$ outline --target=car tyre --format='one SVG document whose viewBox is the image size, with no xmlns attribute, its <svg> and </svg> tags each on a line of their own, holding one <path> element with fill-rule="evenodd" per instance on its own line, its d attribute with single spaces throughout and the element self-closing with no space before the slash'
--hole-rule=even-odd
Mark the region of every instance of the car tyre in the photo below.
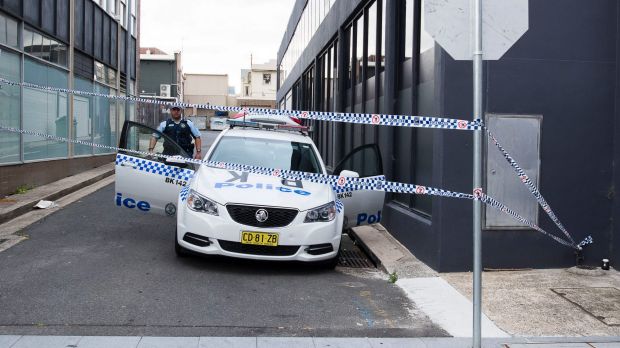
<svg viewBox="0 0 620 348">
<path fill-rule="evenodd" d="M 180 258 L 187 257 L 189 254 L 188 250 L 182 247 L 178 242 L 178 233 L 176 227 L 175 230 L 174 238 L 175 246 L 175 253 L 177 257 L 182 257 Z"/>
<path fill-rule="evenodd" d="M 335 269 L 339 262 L 340 253 L 340 249 L 339 248 L 338 252 L 335 257 L 332 258 L 327 260 L 319 261 L 317 262 L 317 266 L 322 269 L 328 270 L 332 270 Z"/>
</svg>

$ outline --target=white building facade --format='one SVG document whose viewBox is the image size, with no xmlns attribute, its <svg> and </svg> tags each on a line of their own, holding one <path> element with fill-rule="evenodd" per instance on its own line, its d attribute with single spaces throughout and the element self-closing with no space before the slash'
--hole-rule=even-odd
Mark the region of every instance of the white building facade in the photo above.
<svg viewBox="0 0 620 348">
<path fill-rule="evenodd" d="M 262 64 L 251 64 L 251 69 L 241 69 L 241 90 L 238 99 L 238 106 L 270 107 L 274 109 L 277 89 L 277 83 L 276 78 L 277 74 L 276 61 L 275 59 Z"/>
</svg>

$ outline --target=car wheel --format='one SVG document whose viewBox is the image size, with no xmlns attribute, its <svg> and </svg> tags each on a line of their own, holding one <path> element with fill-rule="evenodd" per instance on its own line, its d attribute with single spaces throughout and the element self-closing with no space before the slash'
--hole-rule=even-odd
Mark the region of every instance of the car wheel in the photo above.
<svg viewBox="0 0 620 348">
<path fill-rule="evenodd" d="M 174 238 L 175 246 L 175 252 L 177 257 L 187 257 L 189 254 L 189 252 L 178 243 L 178 237 L 177 232 L 178 234 L 176 227 L 175 230 Z"/>
</svg>

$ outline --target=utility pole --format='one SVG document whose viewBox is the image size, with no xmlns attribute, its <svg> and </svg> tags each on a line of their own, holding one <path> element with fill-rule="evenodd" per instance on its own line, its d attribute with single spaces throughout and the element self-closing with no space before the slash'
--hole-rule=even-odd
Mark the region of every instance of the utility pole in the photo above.
<svg viewBox="0 0 620 348">
<path fill-rule="evenodd" d="M 424 0 L 424 28 L 448 53 L 455 60 L 472 60 L 473 76 L 473 119 L 484 119 L 482 102 L 483 94 L 483 60 L 499 60 L 528 29 L 529 21 L 528 14 L 529 0 Z M 481 200 L 474 200 L 473 205 L 473 331 L 473 347 L 477 348 L 481 347 L 481 279 L 482 269 L 481 258 L 482 204 Z M 483 129 L 473 131 L 473 186 L 475 194 L 482 193 L 482 159 Z M 485 15 L 489 20 L 483 22 L 483 2 Z M 463 32 L 469 32 L 471 35 L 463 36 Z M 484 35 L 484 51 L 483 48 L 483 33 Z"/>
<path fill-rule="evenodd" d="M 473 200 L 473 237 L 474 257 L 473 264 L 474 268 L 473 279 L 473 348 L 481 348 L 481 274 L 482 270 L 481 259 L 482 200 Z M 483 120 L 482 97 L 482 70 L 483 58 L 482 35 L 482 0 L 474 0 L 474 10 L 472 16 L 472 24 L 474 35 L 473 66 L 473 105 L 474 109 L 473 118 Z M 482 188 L 482 130 L 477 130 L 473 132 L 474 141 L 473 158 L 473 188 Z"/>
</svg>

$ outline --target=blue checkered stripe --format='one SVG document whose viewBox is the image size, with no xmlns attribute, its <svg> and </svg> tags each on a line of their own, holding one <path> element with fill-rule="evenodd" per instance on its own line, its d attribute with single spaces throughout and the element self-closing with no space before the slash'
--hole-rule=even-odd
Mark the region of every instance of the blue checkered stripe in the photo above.
<svg viewBox="0 0 620 348">
<path fill-rule="evenodd" d="M 189 194 L 189 189 L 190 191 L 189 185 L 182 188 L 179 193 L 180 197 L 180 198 L 182 202 L 186 200 Z"/>
<path fill-rule="evenodd" d="M 593 240 L 591 236 L 587 236 L 584 240 L 579 243 L 578 246 L 580 248 L 586 245 L 594 243 L 593 242 Z"/>
<path fill-rule="evenodd" d="M 343 210 L 344 212 L 344 206 L 343 202 L 337 199 L 335 202 L 336 208 L 338 213 L 342 212 Z"/>
<path fill-rule="evenodd" d="M 115 163 L 118 165 L 123 162 L 127 160 L 137 164 L 136 170 L 147 172 L 163 176 L 181 180 L 188 181 L 192 178 L 194 171 L 189 169 L 182 168 L 166 165 L 165 164 L 148 160 L 131 157 L 121 154 L 117 154 Z"/>
</svg>

